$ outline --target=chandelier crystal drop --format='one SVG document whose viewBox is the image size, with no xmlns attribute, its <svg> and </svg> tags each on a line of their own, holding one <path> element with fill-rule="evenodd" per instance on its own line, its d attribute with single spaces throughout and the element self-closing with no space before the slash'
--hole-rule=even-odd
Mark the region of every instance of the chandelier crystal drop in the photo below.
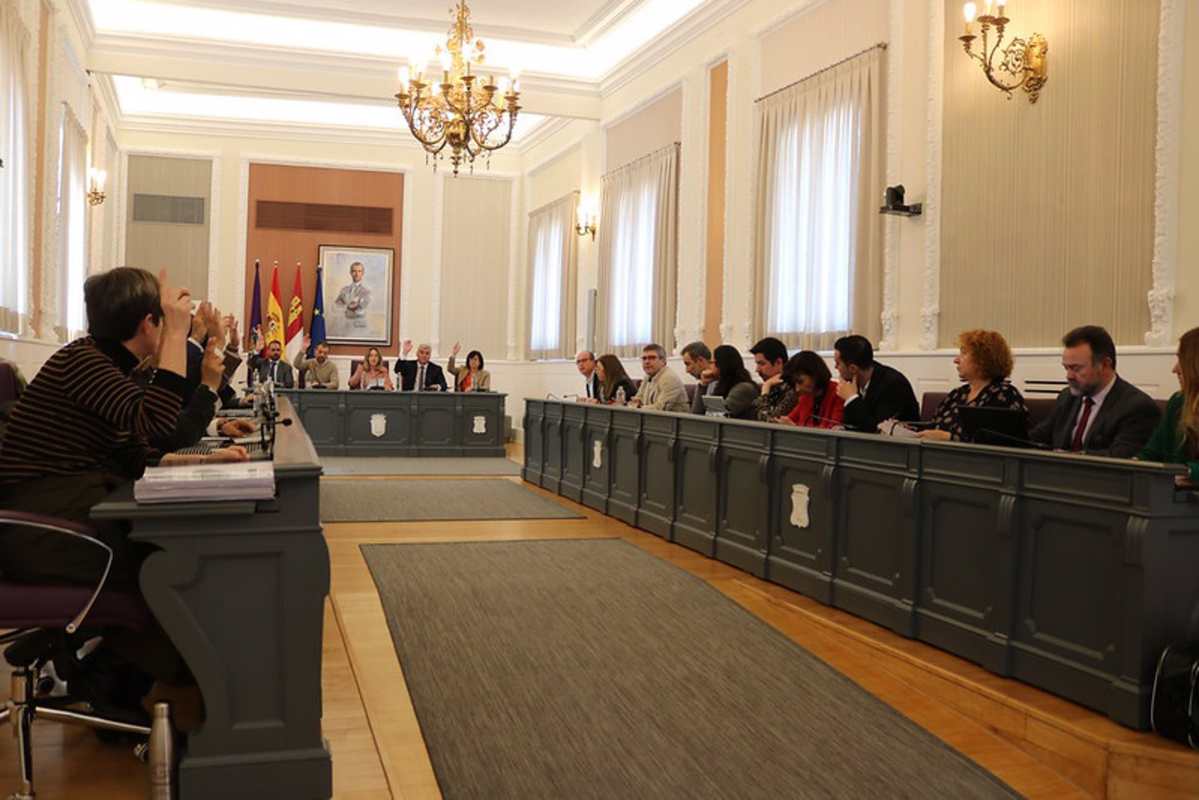
<svg viewBox="0 0 1199 800">
<path fill-rule="evenodd" d="M 433 162 L 434 170 L 447 153 L 455 177 L 464 163 L 468 163 L 473 173 L 475 159 L 504 147 L 511 141 L 519 111 L 519 82 L 515 73 L 511 81 L 503 77 L 498 86 L 492 73 L 482 80 L 481 69 L 485 61 L 485 45 L 481 39 L 475 39 L 466 0 L 460 0 L 451 11 L 451 22 L 444 51 L 439 45 L 435 51 L 442 73 L 440 83 L 433 77 L 426 78 L 418 60 L 409 58 L 408 66 L 400 68 L 400 90 L 395 98 L 413 135 L 426 151 L 426 162 Z"/>
</svg>

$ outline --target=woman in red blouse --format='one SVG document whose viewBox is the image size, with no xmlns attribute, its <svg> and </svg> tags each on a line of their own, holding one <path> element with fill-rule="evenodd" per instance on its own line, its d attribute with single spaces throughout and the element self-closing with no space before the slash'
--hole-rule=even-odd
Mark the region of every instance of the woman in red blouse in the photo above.
<svg viewBox="0 0 1199 800">
<path fill-rule="evenodd" d="M 837 382 L 831 379 L 831 372 L 823 358 L 813 351 L 805 350 L 793 355 L 784 367 L 783 380 L 793 386 L 799 399 L 789 416 L 775 418 L 775 422 L 794 426 L 829 429 L 841 427 L 845 403 L 837 392 Z"/>
</svg>

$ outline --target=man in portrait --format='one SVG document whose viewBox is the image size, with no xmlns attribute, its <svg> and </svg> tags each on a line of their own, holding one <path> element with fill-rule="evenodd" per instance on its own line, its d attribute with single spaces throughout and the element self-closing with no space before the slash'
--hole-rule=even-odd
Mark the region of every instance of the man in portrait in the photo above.
<svg viewBox="0 0 1199 800">
<path fill-rule="evenodd" d="M 335 306 L 343 311 L 347 328 L 362 329 L 367 327 L 366 310 L 371 300 L 371 292 L 368 286 L 363 282 L 365 274 L 365 268 L 362 262 L 356 260 L 350 266 L 351 283 L 343 287 L 339 292 L 335 301 Z"/>
</svg>

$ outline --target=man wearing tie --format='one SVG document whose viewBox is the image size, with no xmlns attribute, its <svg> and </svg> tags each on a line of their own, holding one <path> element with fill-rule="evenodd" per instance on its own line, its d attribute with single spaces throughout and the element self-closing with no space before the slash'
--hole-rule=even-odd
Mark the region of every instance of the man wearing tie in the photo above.
<svg viewBox="0 0 1199 800">
<path fill-rule="evenodd" d="M 1158 405 L 1147 394 L 1118 376 L 1116 372 L 1116 348 L 1109 333 L 1100 326 L 1084 326 L 1070 331 L 1063 339 L 1064 350 L 1062 360 L 1068 386 L 1059 395 L 1052 414 L 1029 433 L 1032 440 L 1060 450 L 1117 458 L 1133 458 L 1149 439 L 1161 415 Z"/>
<path fill-rule="evenodd" d="M 601 398 L 599 377 L 596 371 L 596 359 L 594 353 L 590 351 L 580 351 L 576 356 L 575 362 L 578 370 L 585 380 L 584 394 L 580 395 L 580 399 L 599 402 Z"/>
<path fill-rule="evenodd" d="M 291 366 L 281 359 L 282 347 L 277 340 L 269 343 L 267 347 L 267 357 L 263 358 L 258 352 L 251 353 L 248 365 L 255 374 L 258 381 L 263 382 L 271 379 L 277 387 L 290 389 L 294 387 L 294 378 Z"/>
<path fill-rule="evenodd" d="M 447 391 L 447 383 L 442 368 L 437 364 L 431 362 L 431 347 L 427 344 L 421 344 L 417 349 L 417 359 L 413 361 L 406 358 L 414 346 L 410 340 L 405 340 L 403 344 L 402 357 L 396 361 L 395 371 L 401 378 L 400 391 Z"/>
</svg>

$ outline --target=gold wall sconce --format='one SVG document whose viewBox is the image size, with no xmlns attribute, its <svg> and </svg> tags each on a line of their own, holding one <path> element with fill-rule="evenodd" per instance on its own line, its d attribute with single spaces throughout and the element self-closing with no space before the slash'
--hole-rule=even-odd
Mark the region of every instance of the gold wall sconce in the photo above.
<svg viewBox="0 0 1199 800">
<path fill-rule="evenodd" d="M 1030 103 L 1035 104 L 1047 80 L 1047 39 L 1041 34 L 1035 33 L 1026 40 L 1020 37 L 1014 38 L 1001 49 L 1009 19 L 1006 15 L 1007 0 L 985 0 L 985 12 L 978 16 L 978 3 L 969 1 L 964 4 L 965 34 L 959 38 L 967 55 L 978 62 L 989 82 L 1007 95 L 1010 101 L 1013 90 L 1022 89 L 1027 94 Z M 976 20 L 981 29 L 981 50 L 974 52 L 973 45 L 978 36 L 973 32 Z M 995 38 L 991 43 L 992 30 Z"/>
<path fill-rule="evenodd" d="M 89 205 L 94 206 L 100 205 L 105 201 L 106 197 L 104 190 L 106 178 L 106 171 L 93 168 L 89 168 L 89 188 L 86 196 Z"/>
<path fill-rule="evenodd" d="M 576 233 L 581 237 L 590 235 L 591 239 L 595 241 L 597 230 L 597 220 L 595 214 L 584 210 L 580 208 L 578 214 L 576 225 Z"/>
</svg>

